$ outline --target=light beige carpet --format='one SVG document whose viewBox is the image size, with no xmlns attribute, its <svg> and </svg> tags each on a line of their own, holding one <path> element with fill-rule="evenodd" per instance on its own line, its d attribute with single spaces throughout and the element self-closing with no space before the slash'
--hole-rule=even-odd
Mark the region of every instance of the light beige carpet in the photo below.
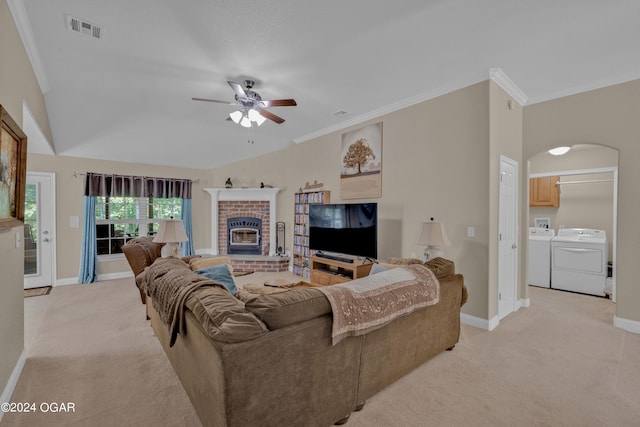
<svg viewBox="0 0 640 427">
<path fill-rule="evenodd" d="M 346 425 L 351 427 L 494 426 L 640 426 L 640 335 L 627 333 L 612 326 L 614 306 L 609 300 L 536 288 L 530 291 L 532 304 L 503 319 L 496 330 L 489 332 L 463 325 L 461 341 L 452 352 L 444 352 L 370 399 L 361 412 L 354 413 Z M 130 278 L 91 285 L 77 285 L 53 288 L 45 318 L 32 348 L 12 400 L 24 402 L 75 402 L 76 411 L 72 414 L 6 414 L 1 426 L 200 426 L 199 420 L 144 316 L 144 309 Z M 255 284 L 270 276 L 261 275 L 253 278 Z"/>
<path fill-rule="evenodd" d="M 540 426 L 602 427 L 640 426 L 640 335 L 628 333 L 611 326 L 615 308 L 610 300 L 552 290 L 530 287 L 531 307 L 521 309 L 502 320 L 494 331 L 489 332 L 462 325 L 462 339 L 452 352 L 444 352 L 370 399 L 363 411 L 353 415 L 347 424 L 352 427 L 389 426 Z"/>
<path fill-rule="evenodd" d="M 199 426 L 199 420 L 145 317 L 145 310 L 139 299 L 139 294 L 130 278 L 87 285 L 73 285 L 54 288 L 47 298 L 51 299 L 35 341 L 29 350 L 26 363 L 12 398 L 13 402 L 35 402 L 39 410 L 41 403 L 72 402 L 75 406 L 75 413 L 46 413 L 40 412 L 19 414 L 5 413 L 1 426 Z"/>
</svg>

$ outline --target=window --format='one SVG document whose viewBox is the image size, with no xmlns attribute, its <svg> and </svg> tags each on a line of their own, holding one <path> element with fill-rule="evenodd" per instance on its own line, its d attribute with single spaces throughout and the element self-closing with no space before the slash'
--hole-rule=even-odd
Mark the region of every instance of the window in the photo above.
<svg viewBox="0 0 640 427">
<path fill-rule="evenodd" d="M 141 236 L 153 236 L 157 233 L 159 226 L 158 219 L 181 218 L 182 214 L 181 209 L 182 199 L 178 198 L 128 197 L 107 197 L 97 196 L 96 201 L 96 239 L 97 255 L 102 256 L 122 253 L 121 246 L 131 239 Z"/>
</svg>

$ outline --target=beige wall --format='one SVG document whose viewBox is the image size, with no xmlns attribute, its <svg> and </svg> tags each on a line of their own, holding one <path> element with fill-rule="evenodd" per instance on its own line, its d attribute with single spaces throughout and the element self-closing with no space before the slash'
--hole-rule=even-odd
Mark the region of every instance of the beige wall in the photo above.
<svg viewBox="0 0 640 427">
<path fill-rule="evenodd" d="M 494 82 L 489 81 L 489 95 L 490 109 L 489 114 L 490 132 L 489 165 L 488 174 L 490 201 L 488 214 L 490 251 L 487 265 L 489 270 L 488 285 L 486 289 L 488 312 L 483 318 L 491 320 L 498 316 L 498 277 L 499 221 L 500 179 L 500 159 L 502 155 L 518 163 L 519 181 L 518 196 L 521 200 L 526 193 L 521 192 L 523 171 L 522 160 L 522 140 L 523 110 L 521 106 Z M 523 290 L 523 251 L 519 251 L 519 258 L 517 268 L 519 278 L 517 297 L 524 295 Z M 522 218 L 522 213 L 519 209 L 517 215 Z M 519 238 L 522 239 L 522 231 Z"/>
<path fill-rule="evenodd" d="M 640 80 L 630 82 L 537 104 L 526 107 L 524 113 L 524 157 L 528 159 L 541 152 L 556 146 L 590 143 L 609 146 L 619 151 L 618 231 L 617 252 L 617 294 L 616 317 L 640 322 L 640 287 L 637 283 L 640 275 L 640 264 L 637 259 L 637 255 L 640 251 L 640 229 L 637 225 L 637 220 L 640 216 L 640 198 L 637 191 L 640 180 L 640 168 L 638 164 L 640 157 L 640 121 L 637 116 L 640 109 Z"/>
<path fill-rule="evenodd" d="M 23 248 L 15 248 L 16 234 L 19 234 L 22 242 L 22 227 L 0 232 L 0 271 L 2 277 L 0 281 L 0 359 L 0 394 L 3 392 L 24 348 L 23 327 L 24 316 L 23 295 Z M 46 136 L 51 135 L 44 101 L 6 2 L 2 0 L 0 4 L 0 54 L 3 59 L 0 63 L 0 104 L 4 106 L 15 121 L 21 126 L 22 120 L 23 102 L 26 102 Z"/>
<path fill-rule="evenodd" d="M 324 188 L 330 190 L 332 203 L 341 202 L 339 176 L 341 137 L 343 133 L 371 123 L 383 121 L 382 198 L 363 200 L 379 202 L 379 259 L 386 259 L 391 256 L 422 256 L 425 247 L 415 245 L 420 224 L 432 217 L 445 222 L 447 233 L 452 245 L 444 249 L 444 256 L 455 260 L 457 269 L 464 274 L 470 297 L 463 309 L 464 313 L 487 319 L 487 293 L 490 201 L 489 192 L 489 82 L 483 82 L 342 131 L 331 133 L 280 151 L 215 169 L 213 175 L 216 186 L 222 186 L 229 176 L 237 187 L 244 183 L 251 187 L 263 182 L 283 189 L 278 196 L 278 219 L 287 222 L 287 249 L 291 251 L 294 193 L 298 188 L 316 180 L 324 184 Z M 472 238 L 465 237 L 468 225 L 476 227 L 476 236 Z"/>
<path fill-rule="evenodd" d="M 200 170 L 168 167 L 122 162 L 104 161 L 71 157 L 29 154 L 27 167 L 30 172 L 51 172 L 56 174 L 56 232 L 57 280 L 65 280 L 78 277 L 82 239 L 82 221 L 83 209 L 82 205 L 83 177 L 74 177 L 74 170 L 83 173 L 88 171 L 95 172 L 181 178 L 199 180 L 192 189 L 193 229 L 193 241 L 195 249 L 210 248 L 210 198 L 203 188 L 210 186 L 208 179 L 210 172 Z M 98 261 L 98 275 L 125 272 L 131 272 L 126 261 L 123 257 L 117 260 Z M 80 228 L 70 228 L 70 216 L 80 216 Z"/>
</svg>

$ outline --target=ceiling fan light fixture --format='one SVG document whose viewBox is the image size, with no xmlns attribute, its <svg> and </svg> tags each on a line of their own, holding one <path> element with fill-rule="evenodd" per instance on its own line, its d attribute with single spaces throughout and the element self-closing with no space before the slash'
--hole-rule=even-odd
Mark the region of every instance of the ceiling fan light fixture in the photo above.
<svg viewBox="0 0 640 427">
<path fill-rule="evenodd" d="M 259 127 L 260 126 L 266 121 L 266 118 L 261 115 L 258 114 L 258 116 L 255 121 Z"/>
<path fill-rule="evenodd" d="M 258 93 L 251 90 L 255 82 L 252 80 L 245 80 L 244 85 L 246 89 L 241 85 L 235 82 L 227 81 L 235 93 L 235 100 L 231 102 L 213 99 L 201 98 L 192 98 L 192 100 L 226 104 L 236 106 L 240 109 L 229 114 L 229 119 L 235 123 L 247 128 L 252 127 L 253 123 L 259 126 L 264 123 L 267 119 L 272 121 L 277 124 L 281 124 L 286 121 L 277 115 L 270 112 L 266 108 L 274 107 L 297 106 L 296 100 L 292 99 L 263 100 Z"/>
<path fill-rule="evenodd" d="M 242 112 L 238 110 L 239 111 L 235 111 L 229 114 L 230 118 L 237 124 L 239 124 L 243 117 L 243 113 Z"/>
<path fill-rule="evenodd" d="M 254 122 L 259 126 L 267 119 L 261 115 L 258 110 L 252 109 L 248 111 L 248 115 L 249 119 Z"/>
<path fill-rule="evenodd" d="M 251 121 L 257 121 L 257 118 L 261 116 L 260 115 L 255 109 L 250 109 L 248 112 L 248 116 Z"/>
<path fill-rule="evenodd" d="M 565 154 L 569 151 L 571 147 L 565 146 L 561 146 L 553 149 L 548 150 L 549 153 L 556 156 Z"/>
<path fill-rule="evenodd" d="M 251 126 L 251 120 L 246 116 L 244 116 L 240 121 L 240 125 L 246 128 L 250 128 Z"/>
</svg>

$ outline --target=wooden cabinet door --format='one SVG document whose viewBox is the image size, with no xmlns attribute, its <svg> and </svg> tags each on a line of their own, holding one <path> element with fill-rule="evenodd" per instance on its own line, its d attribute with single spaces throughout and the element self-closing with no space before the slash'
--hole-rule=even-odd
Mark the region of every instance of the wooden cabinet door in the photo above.
<svg viewBox="0 0 640 427">
<path fill-rule="evenodd" d="M 557 183 L 559 179 L 558 175 L 553 177 L 531 178 L 530 181 L 530 207 L 559 207 L 559 192 Z"/>
</svg>

